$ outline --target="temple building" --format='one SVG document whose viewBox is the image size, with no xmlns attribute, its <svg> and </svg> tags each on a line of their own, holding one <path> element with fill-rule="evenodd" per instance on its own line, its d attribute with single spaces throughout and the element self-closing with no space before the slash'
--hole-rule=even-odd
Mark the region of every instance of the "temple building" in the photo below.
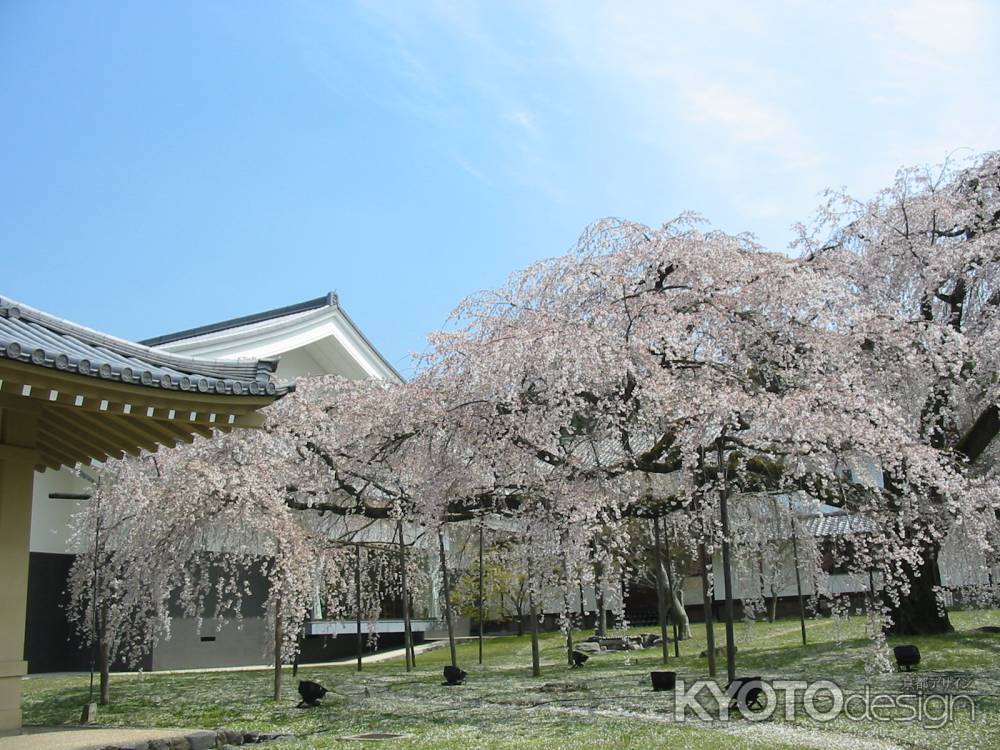
<svg viewBox="0 0 1000 750">
<path fill-rule="evenodd" d="M 140 344 L 164 357 L 205 359 L 242 365 L 248 361 L 276 362 L 274 376 L 280 381 L 327 374 L 401 382 L 402 378 L 342 309 L 335 294 L 329 293 L 321 297 L 284 307 L 147 339 Z M 88 492 L 88 482 L 66 470 L 51 469 L 36 475 L 31 537 L 31 568 L 29 590 L 28 632 L 25 646 L 31 672 L 85 670 L 90 660 L 85 647 L 76 638 L 64 612 L 66 578 L 74 557 L 67 532 L 71 516 Z M 213 618 L 205 618 L 199 630 L 196 620 L 179 616 L 173 620 L 171 638 L 158 644 L 149 654 L 143 669 L 153 670 L 255 665 L 263 662 L 262 644 L 268 643 L 262 607 L 264 582 L 247 601 L 242 628 L 231 623 L 217 632 Z M 302 658 L 315 660 L 332 658 L 355 646 L 346 638 L 334 643 L 330 636 L 354 631 L 354 622 L 323 621 L 317 607 L 317 620 L 307 624 Z M 381 642 L 387 645 L 397 639 L 403 625 L 389 611 L 377 624 Z M 430 619 L 414 619 L 413 626 L 416 637 L 433 625 Z"/>
<path fill-rule="evenodd" d="M 66 509 L 50 507 L 48 494 L 80 495 L 86 490 L 66 468 L 192 441 L 195 436 L 262 424 L 258 411 L 289 390 L 275 377 L 275 360 L 218 361 L 173 354 L 103 334 L 7 299 L 0 297 L 0 567 L 6 579 L 0 590 L 0 731 L 17 730 L 21 724 L 21 681 L 36 651 L 24 646 L 30 569 L 37 580 L 37 566 L 29 551 L 36 544 L 49 551 L 65 544 Z M 60 609 L 48 612 L 50 618 L 64 617 Z"/>
</svg>

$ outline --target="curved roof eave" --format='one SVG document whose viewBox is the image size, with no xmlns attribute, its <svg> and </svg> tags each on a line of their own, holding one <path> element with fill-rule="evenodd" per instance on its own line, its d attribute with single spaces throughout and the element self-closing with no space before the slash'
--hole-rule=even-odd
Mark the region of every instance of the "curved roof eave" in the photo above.
<svg viewBox="0 0 1000 750">
<path fill-rule="evenodd" d="M 279 396 L 294 389 L 294 384 L 277 383 L 271 378 L 277 367 L 277 360 L 247 360 L 227 361 L 199 359 L 165 352 L 99 332 L 4 297 L 0 299 L 0 356 L 34 366 L 71 372 L 84 376 L 158 389 L 235 396 Z"/>
</svg>

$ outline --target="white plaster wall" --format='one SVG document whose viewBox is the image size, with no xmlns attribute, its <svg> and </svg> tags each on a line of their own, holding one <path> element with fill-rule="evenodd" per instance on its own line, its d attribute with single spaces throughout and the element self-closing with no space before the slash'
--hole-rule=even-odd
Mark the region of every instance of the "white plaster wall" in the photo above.
<svg viewBox="0 0 1000 750">
<path fill-rule="evenodd" d="M 320 365 L 310 354 L 307 348 L 285 352 L 280 355 L 279 365 L 276 373 L 279 380 L 288 380 L 296 378 L 329 374 L 329 370 Z"/>
<path fill-rule="evenodd" d="M 66 469 L 54 470 L 50 469 L 43 472 L 35 472 L 34 477 L 30 547 L 30 552 L 55 553 L 59 554 L 74 553 L 78 550 L 69 548 L 69 523 L 72 515 L 79 509 L 81 501 L 49 499 L 48 495 L 53 492 L 70 493 L 86 493 L 90 491 L 90 484 Z"/>
</svg>

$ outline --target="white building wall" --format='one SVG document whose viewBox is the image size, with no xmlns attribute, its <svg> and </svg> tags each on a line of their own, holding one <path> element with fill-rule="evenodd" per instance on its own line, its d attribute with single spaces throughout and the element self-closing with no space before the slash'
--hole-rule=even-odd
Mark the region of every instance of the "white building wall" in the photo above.
<svg viewBox="0 0 1000 750">
<path fill-rule="evenodd" d="M 90 484 L 66 469 L 54 470 L 49 469 L 43 472 L 36 472 L 34 478 L 30 543 L 30 552 L 64 554 L 78 552 L 69 546 L 69 526 L 72 516 L 80 507 L 82 501 L 55 499 L 49 499 L 49 493 L 89 493 Z"/>
</svg>

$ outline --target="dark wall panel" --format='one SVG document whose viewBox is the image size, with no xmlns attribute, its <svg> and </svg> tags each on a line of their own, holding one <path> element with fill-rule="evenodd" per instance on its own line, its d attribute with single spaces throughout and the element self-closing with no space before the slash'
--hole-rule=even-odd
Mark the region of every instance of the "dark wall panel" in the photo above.
<svg viewBox="0 0 1000 750">
<path fill-rule="evenodd" d="M 89 669 L 90 657 L 86 645 L 80 645 L 72 624 L 68 621 L 65 609 L 66 596 L 65 592 L 69 571 L 74 559 L 74 555 L 31 552 L 29 560 L 29 567 L 25 643 L 25 655 L 29 673 L 68 671 L 81 671 Z"/>
</svg>

